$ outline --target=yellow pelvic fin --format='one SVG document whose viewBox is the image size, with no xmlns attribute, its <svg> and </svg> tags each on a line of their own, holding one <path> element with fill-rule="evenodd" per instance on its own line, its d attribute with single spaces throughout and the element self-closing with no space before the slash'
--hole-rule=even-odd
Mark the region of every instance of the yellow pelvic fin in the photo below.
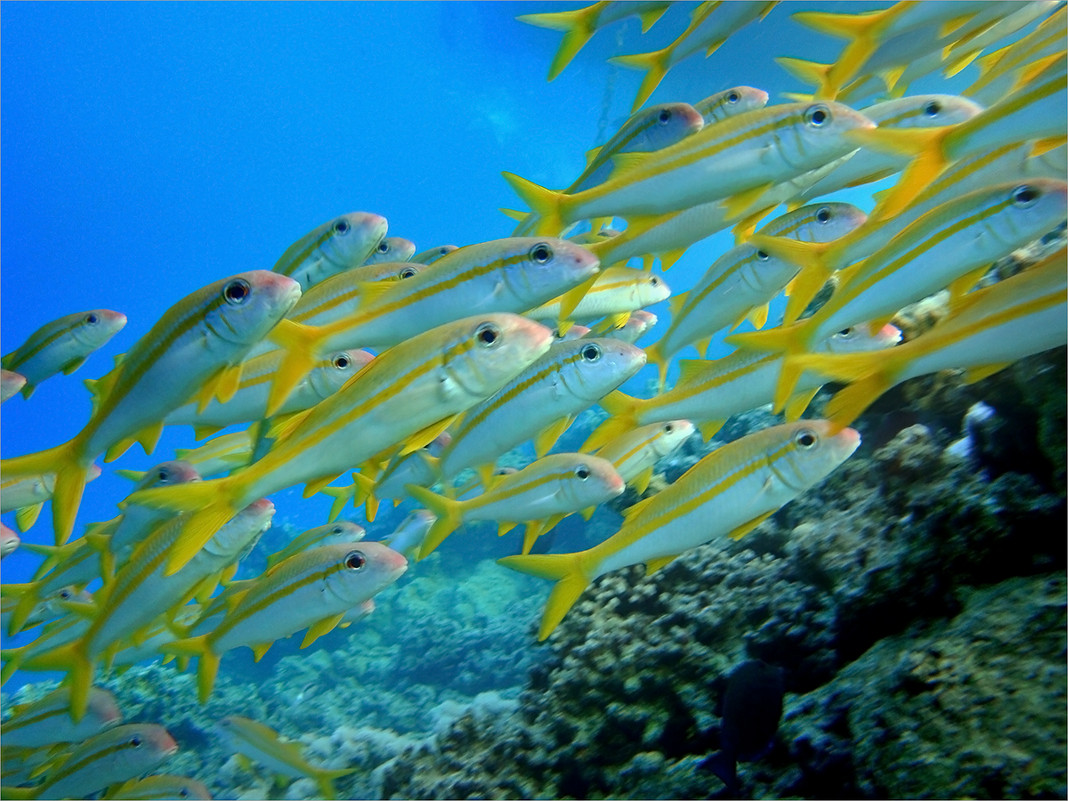
<svg viewBox="0 0 1068 801">
<path fill-rule="evenodd" d="M 662 271 L 666 271 L 676 264 L 681 257 L 686 253 L 687 248 L 683 247 L 666 251 L 659 252 L 660 266 Z M 651 270 L 652 263 L 651 258 L 645 267 L 646 271 Z"/>
<path fill-rule="evenodd" d="M 735 541 L 739 540 L 754 529 L 778 510 L 772 510 L 772 511 L 762 514 L 750 521 L 736 528 L 728 534 L 729 538 Z"/>
<path fill-rule="evenodd" d="M 569 290 L 560 297 L 560 308 L 558 322 L 561 333 L 565 333 L 571 327 L 570 319 L 575 309 L 592 287 L 597 277 L 596 274 Z"/>
<path fill-rule="evenodd" d="M 845 426 L 850 424 L 892 384 L 883 374 L 874 373 L 852 383 L 837 393 L 827 404 L 825 408 L 825 417 L 838 425 Z"/>
<path fill-rule="evenodd" d="M 18 509 L 15 514 L 16 527 L 20 533 L 25 532 L 31 528 L 36 521 L 44 503 L 36 503 Z"/>
<path fill-rule="evenodd" d="M 301 649 L 308 647 L 320 637 L 334 630 L 345 616 L 345 611 L 334 616 L 322 619 L 309 627 L 303 640 L 300 646 Z"/>
<path fill-rule="evenodd" d="M 647 489 L 653 473 L 654 466 L 650 465 L 637 474 L 632 480 L 631 484 L 640 497 Z"/>
<path fill-rule="evenodd" d="M 545 427 L 542 431 L 538 433 L 534 440 L 534 445 L 536 454 L 539 459 L 546 455 L 552 448 L 560 437 L 568 427 L 572 421 L 573 417 L 569 415 L 557 420 Z"/>
<path fill-rule="evenodd" d="M 645 564 L 646 569 L 645 576 L 650 576 L 652 575 L 678 557 L 678 554 L 655 558 L 648 560 Z"/>
<path fill-rule="evenodd" d="M 724 425 L 727 420 L 713 420 L 709 421 L 701 421 L 697 426 L 704 441 L 707 442 L 712 439 Z"/>
<path fill-rule="evenodd" d="M 451 425 L 456 421 L 458 415 L 451 415 L 430 425 L 408 438 L 404 446 L 400 451 L 401 456 L 417 451 L 427 446 L 436 439 Z"/>
<path fill-rule="evenodd" d="M 579 449 L 580 452 L 592 453 L 620 435 L 638 426 L 636 418 L 637 411 L 644 402 L 629 396 L 619 391 L 615 390 L 599 402 L 602 407 L 612 415 L 598 426 L 589 436 Z"/>
<path fill-rule="evenodd" d="M 772 184 L 762 184 L 732 195 L 724 201 L 725 213 L 728 219 L 740 218 L 753 213 L 759 202 Z"/>
</svg>

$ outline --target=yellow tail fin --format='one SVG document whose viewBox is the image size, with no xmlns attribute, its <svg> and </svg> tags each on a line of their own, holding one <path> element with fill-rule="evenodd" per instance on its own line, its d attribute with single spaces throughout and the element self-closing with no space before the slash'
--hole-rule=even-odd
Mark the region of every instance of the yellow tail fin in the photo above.
<svg viewBox="0 0 1068 801">
<path fill-rule="evenodd" d="M 510 556 L 498 560 L 498 563 L 513 570 L 556 581 L 548 600 L 539 629 L 538 637 L 539 641 L 545 640 L 559 624 L 592 580 L 582 569 L 581 552 L 566 554 L 546 554 Z"/>
<path fill-rule="evenodd" d="M 562 216 L 560 205 L 564 193 L 549 190 L 510 172 L 501 173 L 505 179 L 522 200 L 528 204 L 533 212 L 540 218 L 537 222 L 535 229 L 535 234 L 544 234 L 556 236 L 562 232 L 566 223 Z"/>
<path fill-rule="evenodd" d="M 671 50 L 670 46 L 659 51 L 614 57 L 609 59 L 609 63 L 615 64 L 630 69 L 641 70 L 645 73 L 637 95 L 632 105 L 632 113 L 641 107 L 649 98 L 667 73 L 668 67 L 667 63 Z"/>
<path fill-rule="evenodd" d="M 30 477 L 50 472 L 55 474 L 52 507 L 55 543 L 60 546 L 67 541 L 72 533 L 79 506 L 91 466 L 91 459 L 87 459 L 79 447 L 79 440 L 75 438 L 61 445 L 45 450 L 15 458 L 0 460 L 0 470 L 6 480 L 24 476 Z"/>
<path fill-rule="evenodd" d="M 638 411 L 646 401 L 634 398 L 616 390 L 600 400 L 600 404 L 611 416 L 599 425 L 589 436 L 579 450 L 586 453 L 592 453 L 620 435 L 639 426 L 637 418 Z"/>
<path fill-rule="evenodd" d="M 437 517 L 424 539 L 418 557 L 419 561 L 424 559 L 438 547 L 462 522 L 462 502 L 457 501 L 437 494 L 424 487 L 408 483 L 405 488 L 410 495 Z"/>
</svg>

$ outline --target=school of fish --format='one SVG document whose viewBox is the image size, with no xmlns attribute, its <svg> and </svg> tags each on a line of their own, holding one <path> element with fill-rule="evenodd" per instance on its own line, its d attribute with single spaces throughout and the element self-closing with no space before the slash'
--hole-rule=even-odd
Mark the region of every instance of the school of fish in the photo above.
<svg viewBox="0 0 1068 801">
<path fill-rule="evenodd" d="M 506 171 L 503 176 L 526 205 L 512 237 L 425 249 L 388 233 L 387 219 L 370 212 L 343 213 L 296 240 L 273 267 L 224 276 L 177 302 L 100 377 L 86 381 L 93 410 L 78 435 L 43 451 L 3 457 L 0 502 L 18 530 L 2 525 L 0 555 L 27 548 L 43 558 L 32 582 L 0 585 L 4 635 L 37 630 L 34 640 L 1 653 L 4 683 L 17 671 L 64 671 L 61 687 L 2 722 L 2 798 L 78 798 L 106 790 L 108 798 L 211 797 L 195 779 L 153 773 L 179 746 L 157 723 L 124 724 L 115 697 L 93 683 L 99 675 L 154 657 L 196 669 L 201 703 L 211 694 L 222 654 L 244 645 L 260 659 L 275 641 L 303 632 L 302 647 L 373 612 L 375 596 L 453 535 L 468 521 L 494 521 L 501 536 L 522 525 L 515 552 L 499 564 L 554 582 L 537 636 L 544 641 L 597 577 L 641 562 L 649 575 L 691 548 L 741 537 L 839 467 L 861 444 L 851 424 L 878 396 L 903 380 L 943 370 L 963 370 L 976 381 L 1026 356 L 1068 343 L 1067 267 L 1064 247 L 1009 279 L 977 288 L 993 263 L 1063 227 L 1068 216 L 1066 14 L 1061 2 L 902 2 L 861 14 L 775 10 L 844 43 L 831 64 L 784 56 L 778 62 L 812 91 L 774 101 L 762 89 L 739 85 L 700 99 L 643 106 L 670 67 L 697 53 L 706 56 L 774 10 L 776 2 L 703 2 L 691 7 L 688 27 L 664 50 L 614 56 L 612 63 L 644 73 L 631 118 L 607 141 L 587 154 L 588 167 L 564 190 L 547 189 Z M 586 516 L 630 487 L 645 495 L 657 463 L 696 433 L 708 441 L 732 415 L 769 404 L 786 419 L 715 449 L 672 484 L 628 507 L 615 535 L 577 553 L 532 553 L 537 540 L 572 513 Z M 123 330 L 125 314 L 98 308 L 49 321 L 2 359 L 2 400 L 76 370 Z M 78 507 L 90 481 L 135 443 L 151 455 L 165 426 L 192 426 L 204 446 L 175 454 L 142 475 L 111 521 L 80 521 Z M 272 523 L 272 494 L 296 485 L 335 498 L 331 516 L 274 555 L 262 575 L 235 582 L 236 567 Z M 246 764 L 316 781 L 325 798 L 346 773 L 313 765 L 264 723 L 233 716 L 218 722 L 218 734 Z M 564 33 L 548 77 L 554 79 L 597 31 L 635 14 L 646 31 L 668 10 L 668 2 L 599 2 L 582 9 L 525 15 L 520 21 Z M 670 287 L 663 275 L 692 244 L 728 228 L 736 238 L 693 287 Z M 421 505 L 383 542 L 367 541 L 362 525 L 336 519 L 347 505 L 365 505 L 368 522 L 385 498 Z M 946 289 L 949 311 L 933 328 L 906 342 L 891 321 L 900 309 Z M 913 80 L 970 68 L 978 76 L 962 95 L 907 93 Z M 557 452 L 555 443 L 585 410 L 600 405 L 608 414 L 578 452 Z M 834 192 L 895 176 L 870 213 L 833 199 Z M 649 364 L 659 370 L 659 393 L 635 399 L 618 388 Z M 691 344 L 703 355 L 711 338 L 729 330 L 734 352 L 719 359 L 676 359 Z M 828 380 L 843 385 L 826 406 L 826 420 L 802 417 L 808 404 Z M 500 457 L 530 441 L 538 458 L 521 470 L 499 469 Z M 669 324 L 643 309 L 670 298 Z M 785 295 L 784 319 L 770 319 L 769 306 Z M 50 503 L 51 534 L 37 515 Z M 681 377 L 665 386 L 672 363 Z"/>
</svg>

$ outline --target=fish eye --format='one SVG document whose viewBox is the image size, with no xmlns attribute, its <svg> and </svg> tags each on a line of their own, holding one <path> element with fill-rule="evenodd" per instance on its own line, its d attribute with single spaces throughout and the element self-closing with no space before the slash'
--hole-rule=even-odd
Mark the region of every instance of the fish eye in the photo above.
<svg viewBox="0 0 1068 801">
<path fill-rule="evenodd" d="M 402 280 L 407 279 L 413 277 L 417 274 L 417 270 L 411 267 L 407 267 L 402 270 L 399 274 L 399 276 Z"/>
<path fill-rule="evenodd" d="M 389 251 L 390 247 L 389 243 L 384 240 L 378 244 L 377 251 L 380 253 L 385 253 Z"/>
<path fill-rule="evenodd" d="M 1013 189 L 1012 197 L 1014 205 L 1026 208 L 1033 204 L 1040 194 L 1038 190 L 1031 186 L 1027 185 L 1023 185 Z"/>
<path fill-rule="evenodd" d="M 802 429 L 795 435 L 794 440 L 795 442 L 801 449 L 806 450 L 810 449 L 816 445 L 817 441 L 817 437 L 815 433 L 809 429 Z"/>
<path fill-rule="evenodd" d="M 63 589 L 59 591 L 59 597 L 63 600 L 69 600 L 72 595 L 69 589 Z"/>
<path fill-rule="evenodd" d="M 661 283 L 658 277 L 653 276 L 650 280 L 650 284 L 653 286 L 657 286 Z"/>
<path fill-rule="evenodd" d="M 852 338 L 855 333 L 855 327 L 848 327 L 836 333 L 836 335 L 843 338 Z"/>
<path fill-rule="evenodd" d="M 346 234 L 350 229 L 350 225 L 348 221 L 344 219 L 337 220 L 333 227 L 335 233 L 342 235 Z"/>
<path fill-rule="evenodd" d="M 937 101 L 929 101 L 923 108 L 924 113 L 931 117 L 937 116 L 941 112 L 942 108 L 941 104 Z"/>
<path fill-rule="evenodd" d="M 582 348 L 581 355 L 583 359 L 589 362 L 595 362 L 599 360 L 601 356 L 601 348 L 595 344 L 588 344 Z"/>
<path fill-rule="evenodd" d="M 351 364 L 349 357 L 345 354 L 337 354 L 333 360 L 333 366 L 338 369 L 347 369 Z"/>
<path fill-rule="evenodd" d="M 450 251 L 447 246 L 443 246 L 438 249 L 438 252 L 441 257 L 442 256 L 447 255 Z"/>
<path fill-rule="evenodd" d="M 672 115 L 670 111 L 666 109 L 659 111 L 658 120 L 661 124 L 665 124 L 671 119 Z"/>
<path fill-rule="evenodd" d="M 362 552 L 354 550 L 347 554 L 344 563 L 349 570 L 355 571 L 359 571 L 363 569 L 367 561 Z"/>
<path fill-rule="evenodd" d="M 135 748 L 139 748 L 142 744 L 142 740 L 140 736 L 135 735 L 129 740 L 129 744 Z"/>
<path fill-rule="evenodd" d="M 94 313 L 89 313 L 85 318 L 85 322 L 91 325 L 95 325 L 99 320 L 98 316 Z"/>
<path fill-rule="evenodd" d="M 537 243 L 529 252 L 530 257 L 538 264 L 545 264 L 553 258 L 553 250 L 547 243 Z"/>
<path fill-rule="evenodd" d="M 341 526 L 337 525 L 332 528 L 332 533 L 338 535 L 342 534 L 343 532 L 343 528 Z"/>
<path fill-rule="evenodd" d="M 586 465 L 580 465 L 576 467 L 574 472 L 575 476 L 582 480 L 586 480 L 590 475 L 590 471 Z"/>
<path fill-rule="evenodd" d="M 227 303 L 234 305 L 241 305 L 247 300 L 251 292 L 251 288 L 248 282 L 243 279 L 234 279 L 225 286 L 223 291 L 223 295 Z"/>
<path fill-rule="evenodd" d="M 816 212 L 815 219 L 819 222 L 825 224 L 831 219 L 831 210 L 827 207 L 822 207 Z"/>
<path fill-rule="evenodd" d="M 674 429 L 673 425 L 671 423 L 667 423 L 664 427 L 664 432 L 667 433 L 671 433 Z"/>
<path fill-rule="evenodd" d="M 189 793 L 189 792 L 185 787 L 181 787 L 178 792 L 178 795 L 183 798 L 184 798 L 188 797 Z"/>
<path fill-rule="evenodd" d="M 165 482 L 169 480 L 169 471 L 165 468 L 161 468 L 158 472 L 157 477 L 160 482 Z"/>
<path fill-rule="evenodd" d="M 740 97 L 739 93 L 735 91 L 732 91 L 727 94 L 725 99 L 729 103 L 734 104 L 740 101 Z"/>
<path fill-rule="evenodd" d="M 479 344 L 485 347 L 493 347 L 500 337 L 501 332 L 498 326 L 492 323 L 487 322 L 482 324 L 476 329 L 475 336 Z"/>
<path fill-rule="evenodd" d="M 822 127 L 831 120 L 831 114 L 828 107 L 821 104 L 817 104 L 806 109 L 804 117 L 807 124 L 817 128 Z"/>
<path fill-rule="evenodd" d="M 761 261 L 766 261 L 770 258 L 768 253 L 762 250 L 758 250 L 755 255 Z"/>
</svg>

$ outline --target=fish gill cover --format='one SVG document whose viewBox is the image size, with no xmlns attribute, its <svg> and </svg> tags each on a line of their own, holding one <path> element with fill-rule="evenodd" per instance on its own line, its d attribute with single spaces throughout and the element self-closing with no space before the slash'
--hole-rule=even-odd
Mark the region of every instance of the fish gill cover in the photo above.
<svg viewBox="0 0 1068 801">
<path fill-rule="evenodd" d="M 529 3 L 1 4 L 0 279 L 3 712 L 0 734 L 32 732 L 33 749 L 2 744 L 4 797 L 84 796 L 107 787 L 109 797 L 516 797 L 1063 797 L 1065 793 L 1065 8 L 1063 3 L 598 3 L 588 6 Z M 740 746 L 739 707 L 771 709 L 752 748 Z M 741 665 L 763 664 L 775 680 L 737 685 Z M 225 719 L 244 721 L 241 737 L 220 736 Z"/>
</svg>

